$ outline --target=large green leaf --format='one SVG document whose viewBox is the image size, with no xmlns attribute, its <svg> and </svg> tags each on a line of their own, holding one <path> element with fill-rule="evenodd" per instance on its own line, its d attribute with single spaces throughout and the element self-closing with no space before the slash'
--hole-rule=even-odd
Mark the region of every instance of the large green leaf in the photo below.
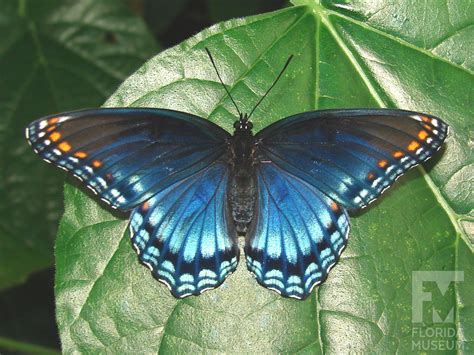
<svg viewBox="0 0 474 355">
<path fill-rule="evenodd" d="M 24 136 L 24 128 L 27 123 L 44 115 L 55 112 L 99 105 L 109 96 L 121 81 L 156 51 L 156 45 L 147 30 L 142 20 L 132 14 L 120 0 L 79 0 L 56 1 L 50 0 L 0 0 L 0 201 L 0 289 L 22 281 L 33 271 L 53 264 L 53 242 L 62 208 L 62 175 L 36 158 L 27 145 Z"/>
<path fill-rule="evenodd" d="M 443 319 L 454 306 L 454 321 L 443 324 L 456 330 L 438 341 L 457 341 L 466 349 L 473 344 L 473 258 L 461 220 L 469 220 L 470 201 L 460 199 L 446 188 L 458 171 L 469 168 L 472 158 L 468 152 L 469 105 L 473 95 L 473 74 L 453 59 L 412 43 L 390 28 L 372 25 L 362 5 L 351 18 L 349 5 L 325 3 L 297 7 L 219 24 L 150 60 L 124 83 L 108 102 L 106 106 L 147 106 L 177 109 L 207 117 L 230 131 L 235 117 L 233 106 L 220 85 L 203 49 L 207 45 L 213 52 L 224 79 L 243 111 L 249 111 L 272 81 L 290 54 L 296 54 L 293 62 L 278 85 L 253 116 L 256 131 L 289 114 L 319 108 L 385 106 L 425 111 L 443 118 L 453 126 L 443 156 L 428 173 L 423 169 L 414 169 L 377 203 L 365 212 L 353 217 L 349 243 L 340 263 L 332 271 L 326 283 L 316 289 L 306 302 L 285 299 L 257 285 L 242 263 L 221 288 L 178 301 L 139 264 L 129 242 L 126 219 L 113 217 L 77 188 L 66 186 L 66 211 L 61 224 L 56 246 L 57 266 L 56 284 L 58 321 L 64 351 L 97 352 L 223 352 L 307 352 L 340 351 L 407 352 L 423 336 L 413 330 L 417 326 L 424 330 L 436 325 L 425 315 L 423 324 L 412 324 L 412 270 L 464 270 L 464 282 L 453 282 L 444 296 L 432 284 L 433 301 L 424 307 L 434 305 Z M 389 13 L 388 22 L 411 3 L 400 0 Z M 438 18 L 427 17 L 419 26 L 437 26 Z M 407 16 L 422 16 L 415 7 Z"/>
</svg>

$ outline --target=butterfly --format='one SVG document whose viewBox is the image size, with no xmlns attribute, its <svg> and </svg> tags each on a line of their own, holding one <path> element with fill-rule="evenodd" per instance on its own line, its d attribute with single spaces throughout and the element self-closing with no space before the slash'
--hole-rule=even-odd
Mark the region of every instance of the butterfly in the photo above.
<svg viewBox="0 0 474 355">
<path fill-rule="evenodd" d="M 68 112 L 41 118 L 26 127 L 26 137 L 35 152 L 44 160 L 71 173 L 113 209 L 131 211 L 129 227 L 132 244 L 142 263 L 148 267 L 157 279 L 167 285 L 173 295 L 178 298 L 195 295 L 218 286 L 236 269 L 239 259 L 238 235 L 245 235 L 246 265 L 261 285 L 289 298 L 305 299 L 315 287 L 326 279 L 330 270 L 338 261 L 348 241 L 349 223 L 348 211 L 355 211 L 365 208 L 407 170 L 431 157 L 443 144 L 448 132 L 448 125 L 438 118 L 427 114 L 402 110 L 380 109 L 343 109 L 315 111 L 297 114 L 274 123 L 254 134 L 250 116 L 274 86 L 290 62 L 291 56 L 274 82 L 249 114 L 242 114 L 223 82 L 210 52 L 206 49 L 220 81 L 239 113 L 232 134 L 210 121 L 188 113 L 158 108 L 103 108 Z"/>
</svg>

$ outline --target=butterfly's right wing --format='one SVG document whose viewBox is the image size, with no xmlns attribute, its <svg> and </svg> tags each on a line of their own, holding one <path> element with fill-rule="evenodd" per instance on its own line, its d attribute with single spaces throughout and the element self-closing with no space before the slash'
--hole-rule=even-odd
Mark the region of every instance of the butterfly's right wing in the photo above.
<svg viewBox="0 0 474 355">
<path fill-rule="evenodd" d="M 310 184 L 282 169 L 274 163 L 268 162 L 257 165 L 257 180 L 258 202 L 253 221 L 247 233 L 245 249 L 248 269 L 255 275 L 258 282 L 263 286 L 276 291 L 284 296 L 300 299 L 307 298 L 314 286 L 324 281 L 333 265 L 338 261 L 341 253 L 346 245 L 349 228 L 348 216 L 344 208 Z"/>
<path fill-rule="evenodd" d="M 71 173 L 79 179 L 105 202 L 115 208 L 127 211 L 141 204 L 163 189 L 204 169 L 223 157 L 226 151 L 226 141 L 231 135 L 215 124 L 196 116 L 182 112 L 160 109 L 130 108 L 102 108 L 64 113 L 43 118 L 31 123 L 26 130 L 27 139 L 35 152 L 45 160 Z"/>
<path fill-rule="evenodd" d="M 130 226 L 132 241 L 141 261 L 150 268 L 154 276 L 167 285 L 176 297 L 198 294 L 209 288 L 217 287 L 236 268 L 239 253 L 236 241 L 236 233 L 226 204 L 229 169 L 225 157 L 229 134 L 213 123 L 186 113 L 160 109 L 122 108 L 104 108 L 59 114 L 38 120 L 29 125 L 26 132 L 29 143 L 43 159 L 73 174 L 111 206 L 121 210 L 132 210 Z"/>
</svg>

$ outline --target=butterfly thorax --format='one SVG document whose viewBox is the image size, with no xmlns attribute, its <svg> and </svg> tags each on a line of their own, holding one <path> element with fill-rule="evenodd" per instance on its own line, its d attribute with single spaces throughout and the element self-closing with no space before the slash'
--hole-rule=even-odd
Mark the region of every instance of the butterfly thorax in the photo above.
<svg viewBox="0 0 474 355">
<path fill-rule="evenodd" d="M 239 233 L 245 233 L 252 219 L 256 198 L 256 173 L 255 169 L 256 157 L 256 148 L 255 139 L 252 133 L 252 123 L 242 118 L 234 124 L 235 131 L 229 143 L 229 162 L 231 170 L 231 180 L 229 186 L 229 201 L 231 208 L 233 220 Z"/>
</svg>

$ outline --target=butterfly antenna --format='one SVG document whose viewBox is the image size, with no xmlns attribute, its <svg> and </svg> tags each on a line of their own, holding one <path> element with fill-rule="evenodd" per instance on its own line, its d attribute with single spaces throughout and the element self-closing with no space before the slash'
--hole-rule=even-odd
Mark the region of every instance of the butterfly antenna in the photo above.
<svg viewBox="0 0 474 355">
<path fill-rule="evenodd" d="M 216 72 L 220 82 L 224 88 L 230 98 L 236 109 L 239 115 L 239 117 L 242 117 L 242 114 L 233 98 L 232 97 L 230 93 L 225 84 L 224 84 L 222 79 L 217 68 L 213 58 L 208 48 L 206 46 L 205 49 L 207 53 Z"/>
<path fill-rule="evenodd" d="M 281 71 L 273 83 L 266 92 L 257 103 L 254 107 L 250 113 L 247 117 L 247 121 L 248 120 L 255 110 L 265 98 L 276 84 L 280 78 L 281 77 L 291 61 L 293 57 L 293 55 L 290 55 Z"/>
</svg>

